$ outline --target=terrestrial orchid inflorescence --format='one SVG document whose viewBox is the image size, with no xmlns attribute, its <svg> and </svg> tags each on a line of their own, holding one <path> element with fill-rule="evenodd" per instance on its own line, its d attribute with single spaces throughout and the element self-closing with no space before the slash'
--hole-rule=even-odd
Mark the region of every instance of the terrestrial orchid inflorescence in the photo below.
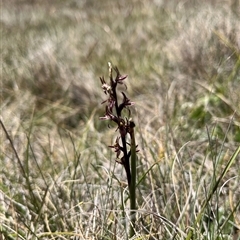
<svg viewBox="0 0 240 240">
<path fill-rule="evenodd" d="M 115 122 L 117 125 L 117 129 L 120 135 L 117 138 L 114 145 L 108 147 L 115 149 L 117 159 L 116 161 L 124 166 L 127 176 L 128 182 L 129 188 L 131 184 L 131 172 L 130 165 L 131 153 L 131 149 L 132 141 L 134 137 L 134 131 L 135 123 L 130 119 L 131 113 L 129 107 L 135 104 L 129 100 L 124 92 L 121 92 L 122 96 L 122 100 L 120 104 L 118 100 L 117 88 L 118 84 L 123 85 L 127 88 L 124 82 L 128 75 L 121 75 L 117 67 L 112 67 L 111 63 L 108 63 L 109 67 L 109 74 L 110 82 L 108 85 L 103 77 L 100 77 L 100 79 L 104 93 L 108 96 L 108 99 L 102 102 L 106 104 L 105 113 L 104 117 L 100 117 L 101 120 L 109 120 Z M 124 118 L 122 113 L 124 109 L 128 109 L 128 115 L 130 116 Z M 131 136 L 130 137 L 131 143 L 127 143 L 127 135 Z M 114 80 L 113 76 L 113 69 L 116 73 L 116 76 Z M 121 143 L 119 142 L 121 138 Z"/>
</svg>

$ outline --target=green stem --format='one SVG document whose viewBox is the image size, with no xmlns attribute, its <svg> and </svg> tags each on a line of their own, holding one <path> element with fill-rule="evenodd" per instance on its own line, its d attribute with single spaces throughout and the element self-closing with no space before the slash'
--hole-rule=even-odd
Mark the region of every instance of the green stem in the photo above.
<svg viewBox="0 0 240 240">
<path fill-rule="evenodd" d="M 136 172 L 136 159 L 137 161 L 136 152 L 136 147 L 134 131 L 135 124 L 132 121 L 130 124 L 131 129 L 130 133 L 131 137 L 131 174 L 130 193 L 130 209 L 131 213 L 130 215 L 131 219 L 130 234 L 130 238 L 134 236 L 135 235 L 135 231 L 136 213 Z"/>
<path fill-rule="evenodd" d="M 125 137 L 121 137 L 122 141 L 124 156 L 124 163 L 123 165 L 125 169 L 127 177 L 128 184 L 129 190 L 131 187 L 131 173 L 129 161 L 129 157 L 127 151 L 127 146 Z"/>
</svg>

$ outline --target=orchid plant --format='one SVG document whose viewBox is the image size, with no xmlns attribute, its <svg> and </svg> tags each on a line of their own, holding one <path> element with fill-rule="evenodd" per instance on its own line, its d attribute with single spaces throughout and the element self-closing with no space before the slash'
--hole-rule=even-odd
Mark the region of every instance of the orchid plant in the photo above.
<svg viewBox="0 0 240 240">
<path fill-rule="evenodd" d="M 124 82 L 128 75 L 121 75 L 117 67 L 112 67 L 111 63 L 108 63 L 109 67 L 109 74 L 110 84 L 106 83 L 104 77 L 100 77 L 100 79 L 104 93 L 108 96 L 107 100 L 106 100 L 101 103 L 106 104 L 105 111 L 105 115 L 99 119 L 104 120 L 108 120 L 114 122 L 117 126 L 117 130 L 119 134 L 113 146 L 108 146 L 116 151 L 116 161 L 123 165 L 126 173 L 128 185 L 130 196 L 130 209 L 132 213 L 131 221 L 130 234 L 130 238 L 134 235 L 136 207 L 136 159 L 137 161 L 136 153 L 138 152 L 137 147 L 135 142 L 135 138 L 134 131 L 135 125 L 131 118 L 131 112 L 130 107 L 135 104 L 128 98 L 124 92 L 121 92 L 122 96 L 121 102 L 119 102 L 117 91 L 117 85 L 123 85 L 127 88 Z M 128 117 L 123 117 L 123 111 L 125 108 L 128 112 Z M 113 69 L 117 75 L 113 78 Z M 130 142 L 126 141 L 130 138 Z"/>
</svg>

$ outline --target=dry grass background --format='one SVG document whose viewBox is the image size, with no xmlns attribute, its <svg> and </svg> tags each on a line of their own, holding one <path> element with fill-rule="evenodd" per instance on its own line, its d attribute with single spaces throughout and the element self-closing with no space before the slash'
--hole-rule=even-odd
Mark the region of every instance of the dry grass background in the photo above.
<svg viewBox="0 0 240 240">
<path fill-rule="evenodd" d="M 107 75 L 107 62 L 111 61 L 123 73 L 128 75 L 128 96 L 136 103 L 133 116 L 137 129 L 137 139 L 139 147 L 138 179 L 151 168 L 139 186 L 138 203 L 139 209 L 137 239 L 185 239 L 189 229 L 195 228 L 195 239 L 237 239 L 239 232 L 239 182 L 240 170 L 238 156 L 206 208 L 205 215 L 197 226 L 193 224 L 203 203 L 240 141 L 240 7 L 238 1 L 142 1 L 138 0 L 124 1 L 73 1 L 2 0 L 1 7 L 1 119 L 13 143 L 16 154 L 1 127 L 0 231 L 1 239 L 126 239 L 126 228 L 121 209 L 127 202 L 122 203 L 121 198 L 128 195 L 121 182 L 126 180 L 122 167 L 116 164 L 108 146 L 114 139 L 114 130 L 108 128 L 106 123 L 98 120 L 105 113 L 101 103 L 104 99 L 98 76 Z"/>
</svg>

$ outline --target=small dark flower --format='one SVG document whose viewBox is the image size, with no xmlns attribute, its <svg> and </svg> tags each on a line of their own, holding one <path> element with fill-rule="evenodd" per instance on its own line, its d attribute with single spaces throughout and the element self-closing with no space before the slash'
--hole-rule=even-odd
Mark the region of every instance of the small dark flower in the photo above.
<svg viewBox="0 0 240 240">
<path fill-rule="evenodd" d="M 100 117 L 100 120 L 111 120 L 118 124 L 119 126 L 119 121 L 120 121 L 118 117 L 115 116 L 112 112 L 111 110 L 110 112 L 109 106 L 106 106 L 106 110 L 105 115 L 104 117 Z"/>
<path fill-rule="evenodd" d="M 116 79 L 115 77 L 115 82 L 119 84 L 124 84 L 123 81 L 129 76 L 127 75 L 121 75 L 117 67 L 114 68 L 114 69 L 117 74 Z"/>
<path fill-rule="evenodd" d="M 106 95 L 110 93 L 111 91 L 111 86 L 109 85 L 105 82 L 104 77 L 100 77 L 100 80 L 102 84 L 102 88 L 104 92 Z"/>
<path fill-rule="evenodd" d="M 123 153 L 123 147 L 120 146 L 119 141 L 120 137 L 117 137 L 117 138 L 114 145 L 113 146 L 109 146 L 110 148 L 114 148 L 114 150 L 117 154 L 117 157 L 118 159 L 121 153 L 122 151 Z"/>
<path fill-rule="evenodd" d="M 123 102 L 125 106 L 130 106 L 134 105 L 134 102 L 131 102 L 130 99 L 127 98 L 124 92 L 122 92 L 123 98 Z"/>
<path fill-rule="evenodd" d="M 101 117 L 98 119 L 103 120 L 110 120 L 110 116 L 106 114 L 104 117 Z"/>
<path fill-rule="evenodd" d="M 104 78 L 104 77 L 100 77 L 100 82 L 101 80 L 102 85 L 107 83 L 105 81 Z"/>
<path fill-rule="evenodd" d="M 111 92 L 111 86 L 110 86 L 107 84 L 103 84 L 102 86 L 103 90 L 106 95 Z"/>
<path fill-rule="evenodd" d="M 106 100 L 101 103 L 102 104 L 108 102 L 108 105 L 107 106 L 109 111 L 112 112 L 113 112 L 113 108 L 115 105 L 115 99 L 111 97 L 108 97 L 110 98 Z"/>
<path fill-rule="evenodd" d="M 116 118 L 109 110 L 107 105 L 106 108 L 106 109 L 104 117 L 100 117 L 100 120 L 114 120 L 112 119 Z"/>
<path fill-rule="evenodd" d="M 134 105 L 134 102 L 131 102 L 130 99 L 129 100 L 123 92 L 122 93 L 123 97 L 123 101 L 122 102 L 119 106 L 119 111 L 121 112 L 123 108 L 127 108 L 125 107 L 130 106 Z"/>
<path fill-rule="evenodd" d="M 119 132 L 122 138 L 125 138 L 127 134 L 126 125 L 124 120 L 122 119 L 118 119 L 120 120 L 118 126 Z"/>
<path fill-rule="evenodd" d="M 125 157 L 124 155 L 123 157 L 121 157 L 120 161 L 116 160 L 117 162 L 123 165 L 125 165 L 126 164 Z M 131 151 L 130 150 L 127 154 L 127 158 L 129 159 L 131 155 Z"/>
<path fill-rule="evenodd" d="M 123 81 L 129 76 L 127 75 L 119 75 L 117 76 L 115 81 L 120 84 L 123 84 Z"/>
</svg>

